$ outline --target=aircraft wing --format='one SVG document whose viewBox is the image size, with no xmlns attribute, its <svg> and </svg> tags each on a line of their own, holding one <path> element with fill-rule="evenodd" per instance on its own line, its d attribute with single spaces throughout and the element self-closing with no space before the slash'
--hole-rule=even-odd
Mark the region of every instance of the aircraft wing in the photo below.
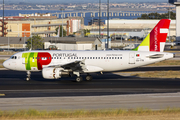
<svg viewBox="0 0 180 120">
<path fill-rule="evenodd" d="M 95 66 L 87 65 L 85 63 L 85 59 L 81 61 L 76 61 L 68 63 L 65 63 L 60 65 L 48 66 L 51 67 L 59 68 L 60 67 L 64 69 L 65 70 L 70 70 L 78 72 L 83 72 L 87 73 L 94 72 L 98 72 L 103 71 L 103 69 L 99 67 Z"/>
<path fill-rule="evenodd" d="M 60 68 L 60 67 L 66 69 L 67 70 L 71 69 L 73 71 L 86 71 L 85 60 L 81 60 L 83 61 L 75 61 L 68 63 L 61 64 L 59 65 L 55 65 L 49 66 L 47 67 L 51 67 Z"/>
<path fill-rule="evenodd" d="M 85 71 L 86 70 L 85 61 L 86 60 L 81 60 L 83 61 L 76 61 L 69 63 L 61 65 L 62 68 L 67 69 L 71 69 L 73 71 Z"/>
</svg>

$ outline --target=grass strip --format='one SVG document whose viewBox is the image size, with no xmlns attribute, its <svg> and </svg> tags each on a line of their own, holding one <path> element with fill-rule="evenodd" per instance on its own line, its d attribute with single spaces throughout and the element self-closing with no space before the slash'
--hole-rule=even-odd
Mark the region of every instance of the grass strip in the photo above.
<svg viewBox="0 0 180 120">
<path fill-rule="evenodd" d="M 142 73 L 137 73 L 133 74 L 133 73 L 130 75 L 134 76 L 141 77 L 145 77 L 148 78 L 146 77 L 155 78 L 180 78 L 180 72 L 178 71 L 174 71 L 170 70 L 168 71 L 153 71 Z"/>
<path fill-rule="evenodd" d="M 12 55 L 18 52 L 0 52 L 0 55 Z"/>
<path fill-rule="evenodd" d="M 126 110 L 122 109 L 117 109 L 99 110 L 74 110 L 76 111 L 68 110 L 48 111 L 40 111 L 33 109 L 26 110 L 8 111 L 0 111 L 0 119 L 33 119 L 43 119 L 64 118 L 81 118 L 92 117 L 96 118 L 101 117 L 113 117 L 130 116 L 137 116 L 154 115 L 172 114 L 180 114 L 180 108 L 175 108 L 171 109 L 169 108 L 162 110 L 153 110 L 155 111 L 148 109 L 138 108 L 136 109 L 130 109 Z"/>
<path fill-rule="evenodd" d="M 166 60 L 152 64 L 146 66 L 157 66 L 170 65 L 180 65 L 180 60 Z"/>
<path fill-rule="evenodd" d="M 0 65 L 0 68 L 4 68 L 4 66 L 2 65 Z"/>
<path fill-rule="evenodd" d="M 1 59 L 0 60 L 0 64 L 1 64 L 6 60 Z"/>
</svg>

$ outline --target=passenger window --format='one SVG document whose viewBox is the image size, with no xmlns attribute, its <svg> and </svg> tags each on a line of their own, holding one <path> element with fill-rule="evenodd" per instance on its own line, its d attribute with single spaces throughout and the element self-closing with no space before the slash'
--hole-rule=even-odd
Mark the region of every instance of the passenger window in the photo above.
<svg viewBox="0 0 180 120">
<path fill-rule="evenodd" d="M 53 60 L 53 57 L 52 58 Z"/>
<path fill-rule="evenodd" d="M 15 56 L 15 59 L 17 59 L 17 56 Z"/>
</svg>

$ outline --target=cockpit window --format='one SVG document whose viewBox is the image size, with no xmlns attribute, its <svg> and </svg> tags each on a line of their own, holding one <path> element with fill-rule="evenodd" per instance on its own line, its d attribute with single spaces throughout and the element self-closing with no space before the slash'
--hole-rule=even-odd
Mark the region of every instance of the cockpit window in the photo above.
<svg viewBox="0 0 180 120">
<path fill-rule="evenodd" d="M 17 59 L 17 56 L 12 56 L 11 59 Z"/>
</svg>

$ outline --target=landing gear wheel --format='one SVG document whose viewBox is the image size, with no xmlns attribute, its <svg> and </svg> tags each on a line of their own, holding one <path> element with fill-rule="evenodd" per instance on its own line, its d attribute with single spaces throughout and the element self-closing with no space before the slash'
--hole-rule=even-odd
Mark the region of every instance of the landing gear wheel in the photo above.
<svg viewBox="0 0 180 120">
<path fill-rule="evenodd" d="M 83 78 L 81 77 L 77 77 L 76 80 L 76 82 L 82 82 L 83 80 Z"/>
<path fill-rule="evenodd" d="M 29 81 L 30 79 L 31 78 L 26 78 L 26 81 Z"/>
<path fill-rule="evenodd" d="M 91 81 L 92 80 L 92 76 L 91 75 L 87 75 L 86 78 L 87 81 Z"/>
<path fill-rule="evenodd" d="M 29 71 L 27 71 L 27 76 L 26 81 L 29 81 L 30 80 L 31 72 Z"/>
</svg>

